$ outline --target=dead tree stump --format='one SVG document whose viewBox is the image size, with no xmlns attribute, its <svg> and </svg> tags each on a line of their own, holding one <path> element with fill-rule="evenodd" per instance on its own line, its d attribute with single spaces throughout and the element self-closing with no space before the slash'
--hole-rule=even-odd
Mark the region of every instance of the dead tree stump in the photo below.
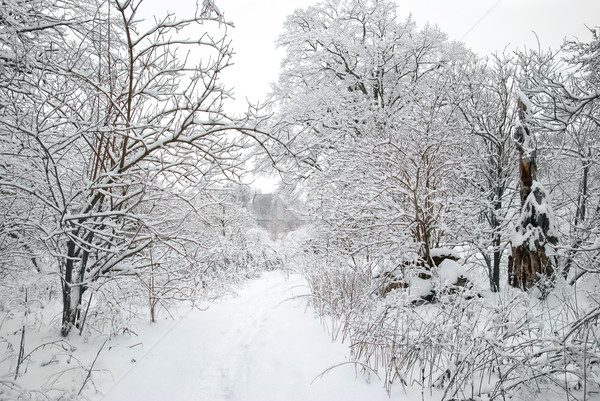
<svg viewBox="0 0 600 401">
<path fill-rule="evenodd" d="M 511 239 L 512 254 L 509 258 L 508 265 L 508 277 L 509 285 L 520 289 L 527 290 L 533 287 L 542 280 L 546 283 L 551 281 L 554 275 L 553 262 L 546 254 L 546 243 L 556 244 L 558 240 L 554 224 L 554 218 L 549 197 L 541 184 L 536 181 L 537 170 L 535 146 L 525 119 L 526 106 L 520 98 L 518 102 L 519 112 L 519 121 L 514 131 L 514 139 L 520 155 L 520 186 L 521 208 L 520 217 Z"/>
</svg>

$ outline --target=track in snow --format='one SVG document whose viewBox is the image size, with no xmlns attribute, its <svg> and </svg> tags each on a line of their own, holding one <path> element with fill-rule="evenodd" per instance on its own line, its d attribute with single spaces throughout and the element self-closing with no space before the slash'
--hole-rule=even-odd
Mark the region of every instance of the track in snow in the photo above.
<svg viewBox="0 0 600 401">
<path fill-rule="evenodd" d="M 224 299 L 204 311 L 193 311 L 184 319 L 164 331 L 163 338 L 144 351 L 133 351 L 125 343 L 104 354 L 103 366 L 110 369 L 111 357 L 125 359 L 133 352 L 138 352 L 138 360 L 129 368 L 114 372 L 113 381 L 101 383 L 98 389 L 106 393 L 93 395 L 91 399 L 108 401 L 127 400 L 161 401 L 172 400 L 218 401 L 222 400 L 251 401 L 389 400 L 379 381 L 369 384 L 361 374 L 357 377 L 353 365 L 346 365 L 332 370 L 320 378 L 314 379 L 327 368 L 347 360 L 347 347 L 331 341 L 311 312 L 305 312 L 304 301 L 291 298 L 306 291 L 297 275 L 288 280 L 279 272 L 268 272 L 258 279 L 249 281 L 237 296 Z"/>
</svg>

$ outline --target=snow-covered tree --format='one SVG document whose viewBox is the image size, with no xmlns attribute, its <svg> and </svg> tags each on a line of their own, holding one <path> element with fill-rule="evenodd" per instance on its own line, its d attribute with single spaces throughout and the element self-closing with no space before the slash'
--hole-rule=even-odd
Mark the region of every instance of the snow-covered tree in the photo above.
<svg viewBox="0 0 600 401">
<path fill-rule="evenodd" d="M 230 95 L 219 79 L 221 71 L 229 65 L 232 52 L 225 30 L 228 25 L 210 4 L 181 20 L 169 15 L 151 22 L 139 20 L 139 9 L 144 7 L 143 1 L 75 2 L 69 7 L 49 1 L 23 2 L 16 0 L 2 6 L 1 16 L 16 27 L 4 23 L 0 45 L 4 50 L 0 59 L 0 131 L 3 156 L 0 169 L 0 188 L 9 218 L 2 226 L 2 238 L 11 238 L 12 226 L 26 231 L 30 242 L 42 244 L 51 260 L 43 269 L 60 276 L 63 298 L 62 333 L 66 336 L 80 321 L 83 294 L 101 280 L 148 265 L 144 252 L 154 243 L 183 243 L 188 239 L 177 220 L 185 219 L 186 213 L 170 214 L 167 205 L 184 204 L 197 185 L 223 178 L 236 178 L 242 170 L 245 139 L 238 134 L 258 135 L 243 121 L 235 121 L 223 111 L 223 102 Z M 25 207 L 30 211 L 25 215 L 17 213 Z"/>
<path fill-rule="evenodd" d="M 467 230 L 468 239 L 482 255 L 488 272 L 492 291 L 497 292 L 500 288 L 500 277 L 502 258 L 507 240 L 507 218 L 514 192 L 511 188 L 516 180 L 515 169 L 516 150 L 512 138 L 512 130 L 516 116 L 516 104 L 513 99 L 516 94 L 515 66 L 511 59 L 496 55 L 485 61 L 474 60 L 464 65 L 464 81 L 458 93 L 458 104 L 467 125 L 466 130 L 471 133 L 470 146 L 463 148 L 472 150 L 470 163 L 465 165 L 465 173 L 473 187 L 466 199 L 466 205 L 471 211 L 467 221 L 472 221 Z"/>
<path fill-rule="evenodd" d="M 293 153 L 298 156 L 289 163 L 294 176 L 288 179 L 300 184 L 309 195 L 309 202 L 330 232 L 330 241 L 356 261 L 359 255 L 371 261 L 385 255 L 389 263 L 416 262 L 426 267 L 431 266 L 429 250 L 453 232 L 447 226 L 453 222 L 449 210 L 457 200 L 455 165 L 460 164 L 458 147 L 461 143 L 458 108 L 447 95 L 457 83 L 453 74 L 449 73 L 468 52 L 459 44 L 448 42 L 444 34 L 431 25 L 418 30 L 412 19 L 400 20 L 396 14 L 396 4 L 388 1 L 354 1 L 329 1 L 296 12 L 287 19 L 286 30 L 278 42 L 287 52 L 279 82 L 273 92 L 279 112 L 274 127 L 282 136 L 289 138 Z"/>
</svg>

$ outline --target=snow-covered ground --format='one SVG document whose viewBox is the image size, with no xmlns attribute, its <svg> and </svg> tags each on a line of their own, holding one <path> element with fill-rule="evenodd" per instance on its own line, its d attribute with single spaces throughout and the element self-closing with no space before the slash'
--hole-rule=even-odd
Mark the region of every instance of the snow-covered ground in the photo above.
<svg viewBox="0 0 600 401">
<path fill-rule="evenodd" d="M 107 343 L 94 367 L 97 392 L 89 385 L 83 393 L 90 399 L 110 401 L 129 400 L 201 400 L 214 401 L 223 400 L 256 401 L 389 400 L 381 382 L 373 375 L 369 379 L 356 370 L 354 364 L 346 364 L 318 376 L 332 366 L 347 362 L 348 349 L 346 345 L 333 343 L 312 311 L 306 309 L 306 299 L 302 297 L 307 291 L 300 277 L 293 275 L 286 277 L 281 271 L 265 272 L 259 279 L 250 280 L 236 295 L 222 299 L 204 311 L 194 309 L 181 319 L 165 321 L 153 325 L 143 324 L 134 329 L 139 336 L 121 336 Z M 396 396 L 407 397 L 399 388 Z"/>
</svg>

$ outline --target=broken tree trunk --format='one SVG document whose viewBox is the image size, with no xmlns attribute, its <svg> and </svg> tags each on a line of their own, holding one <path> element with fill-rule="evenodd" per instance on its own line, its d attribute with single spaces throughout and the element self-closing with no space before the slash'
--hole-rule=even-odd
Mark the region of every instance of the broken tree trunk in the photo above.
<svg viewBox="0 0 600 401">
<path fill-rule="evenodd" d="M 520 156 L 520 182 L 521 214 L 511 239 L 512 256 L 509 256 L 508 267 L 508 281 L 511 286 L 525 290 L 532 288 L 541 281 L 545 284 L 550 282 L 554 274 L 552 259 L 546 255 L 546 243 L 556 244 L 558 240 L 554 224 L 554 218 L 549 198 L 543 186 L 536 181 L 537 169 L 535 147 L 525 120 L 526 106 L 520 98 L 518 102 L 519 112 L 519 122 L 515 128 L 514 137 Z"/>
</svg>

